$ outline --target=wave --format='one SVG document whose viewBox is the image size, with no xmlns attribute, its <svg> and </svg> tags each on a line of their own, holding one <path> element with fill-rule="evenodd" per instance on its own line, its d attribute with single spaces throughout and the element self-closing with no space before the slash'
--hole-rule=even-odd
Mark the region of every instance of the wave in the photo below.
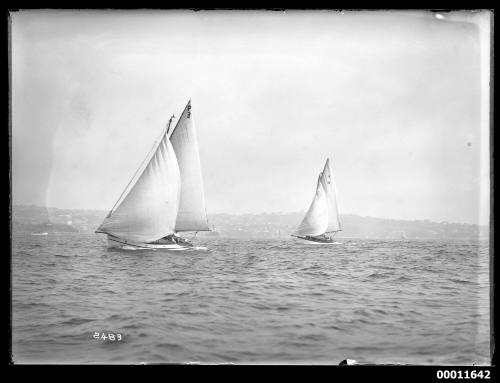
<svg viewBox="0 0 500 383">
<path fill-rule="evenodd" d="M 159 343 L 155 345 L 155 347 L 160 348 L 177 351 L 178 350 L 184 349 L 184 346 L 180 344 L 170 343 L 162 342 L 164 343 Z"/>
<path fill-rule="evenodd" d="M 254 361 L 283 362 L 304 361 L 323 362 L 326 355 L 338 363 L 349 355 L 358 361 L 378 359 L 420 363 L 429 359 L 438 361 L 444 350 L 462 348 L 468 357 L 479 360 L 489 353 L 489 334 L 478 330 L 489 327 L 488 313 L 476 316 L 480 302 L 488 302 L 489 290 L 473 282 L 489 275 L 487 246 L 480 251 L 447 244 L 445 260 L 433 243 L 391 243 L 387 241 L 358 241 L 333 248 L 318 246 L 300 250 L 284 241 L 206 241 L 211 252 L 174 254 L 109 252 L 99 241 L 75 241 L 75 236 L 60 237 L 56 242 L 44 241 L 40 248 L 13 238 L 12 276 L 13 350 L 16 358 L 25 360 L 50 355 L 51 360 L 97 361 L 101 363 L 125 361 L 133 363 L 155 361 L 161 362 L 199 360 L 206 363 Z M 124 337 L 121 342 L 93 342 L 91 331 L 120 332 Z M 474 347 L 461 338 L 457 341 L 457 334 L 465 334 L 475 340 Z M 417 354 L 415 344 L 429 351 L 426 355 Z"/>
<path fill-rule="evenodd" d="M 478 282 L 467 281 L 469 280 L 453 279 L 447 279 L 450 281 L 454 283 L 461 284 L 472 285 L 476 285 L 477 283 Z"/>
<path fill-rule="evenodd" d="M 96 320 L 94 319 L 83 318 L 77 317 L 76 317 L 60 322 L 59 323 L 59 324 L 66 325 L 79 325 L 92 322 Z"/>
</svg>

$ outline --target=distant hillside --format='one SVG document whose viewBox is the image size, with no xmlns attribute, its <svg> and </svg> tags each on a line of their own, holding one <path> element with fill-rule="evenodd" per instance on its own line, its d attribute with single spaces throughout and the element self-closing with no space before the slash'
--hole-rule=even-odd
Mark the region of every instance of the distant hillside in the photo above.
<svg viewBox="0 0 500 383">
<path fill-rule="evenodd" d="M 346 238 L 371 238 L 396 239 L 405 238 L 409 239 L 440 238 L 472 239 L 480 237 L 488 238 L 488 227 L 469 224 L 463 224 L 443 222 L 439 223 L 426 220 L 418 220 L 414 221 L 386 219 L 347 214 L 341 215 L 342 231 L 336 236 Z M 229 236 L 274 237 L 287 236 L 295 230 L 303 218 L 304 212 L 294 213 L 275 213 L 235 215 L 223 214 L 216 214 L 209 217 L 210 223 L 216 227 L 219 232 Z"/>
<path fill-rule="evenodd" d="M 488 238 L 489 230 L 487 226 L 443 222 L 439 223 L 426 220 L 399 220 L 376 218 L 347 214 L 341 216 L 342 230 L 337 237 L 349 238 L 412 239 L 465 239 Z M 75 210 L 19 205 L 14 205 L 12 209 L 13 230 L 16 232 L 25 231 L 37 232 L 66 231 L 93 232 L 100 224 L 108 212 L 103 210 Z M 253 238 L 288 237 L 296 228 L 303 218 L 304 212 L 293 213 L 233 214 L 209 214 L 209 223 L 221 237 L 244 237 Z M 197 235 L 203 236 L 216 234 L 202 232 Z"/>
</svg>

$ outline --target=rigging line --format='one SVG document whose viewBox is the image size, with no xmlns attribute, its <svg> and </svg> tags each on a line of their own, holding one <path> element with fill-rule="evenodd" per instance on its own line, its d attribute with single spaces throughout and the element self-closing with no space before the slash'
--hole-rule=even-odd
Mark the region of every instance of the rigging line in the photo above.
<svg viewBox="0 0 500 383">
<path fill-rule="evenodd" d="M 117 205 L 122 202 L 122 198 L 126 192 L 130 191 L 129 186 L 131 185 L 132 181 L 136 180 L 136 176 L 143 167 L 147 160 L 149 161 L 152 153 L 155 152 L 164 136 L 168 130 L 171 124 L 172 120 L 175 116 L 173 114 L 166 127 L 162 131 L 161 135 L 159 137 L 154 143 L 151 149 L 146 156 L 121 194 L 120 196 L 106 217 L 109 217 L 114 210 Z"/>
</svg>

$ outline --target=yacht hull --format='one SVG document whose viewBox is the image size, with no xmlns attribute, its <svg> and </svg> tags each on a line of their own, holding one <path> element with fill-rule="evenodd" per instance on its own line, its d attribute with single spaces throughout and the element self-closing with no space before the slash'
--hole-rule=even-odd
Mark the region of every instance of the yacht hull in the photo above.
<svg viewBox="0 0 500 383">
<path fill-rule="evenodd" d="M 315 237 L 311 237 L 307 236 L 308 237 L 300 236 L 293 236 L 303 241 L 305 241 L 305 243 L 316 244 L 325 244 L 323 245 L 330 244 L 338 244 L 333 238 L 331 239 L 319 238 Z"/>
<path fill-rule="evenodd" d="M 192 250 L 207 250 L 203 247 L 197 247 L 190 245 L 168 244 L 144 243 L 136 243 L 128 241 L 115 237 L 109 236 L 108 234 L 107 240 L 108 244 L 108 248 L 112 248 L 124 250 L 169 250 L 173 251 Z"/>
</svg>

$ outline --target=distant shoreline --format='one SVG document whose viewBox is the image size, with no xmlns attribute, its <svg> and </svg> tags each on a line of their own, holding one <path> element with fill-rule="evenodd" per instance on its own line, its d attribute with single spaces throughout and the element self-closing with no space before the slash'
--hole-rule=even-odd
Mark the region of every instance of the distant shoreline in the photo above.
<svg viewBox="0 0 500 383">
<path fill-rule="evenodd" d="M 442 224 L 465 225 L 477 226 L 483 228 L 489 228 L 489 225 L 469 223 L 464 222 L 435 221 L 428 219 L 416 219 L 412 220 L 408 219 L 388 218 L 384 217 L 377 217 L 346 213 L 344 214 L 340 214 L 341 217 L 346 217 L 353 216 L 366 219 L 402 222 L 419 222 L 435 224 Z M 89 213 L 93 213 L 105 216 L 110 211 L 103 209 L 75 209 L 52 207 L 42 206 L 31 204 L 32 205 L 18 204 L 12 204 L 12 209 L 19 208 L 24 208 L 43 209 L 49 211 L 72 212 Z M 305 214 L 305 211 L 296 211 L 294 212 L 272 212 L 250 213 L 216 213 L 208 214 L 208 216 L 232 216 L 237 217 L 250 216 L 260 216 L 293 215 L 297 214 L 301 215 Z"/>
<path fill-rule="evenodd" d="M 489 238 L 489 226 L 461 223 L 436 222 L 428 220 L 401 220 L 361 216 L 352 214 L 341 214 L 342 231 L 336 234 L 337 239 L 390 239 L 401 240 L 424 239 L 462 239 L 469 240 Z M 237 214 L 208 214 L 209 225 L 213 232 L 199 232 L 197 237 L 204 238 L 214 237 L 229 238 L 286 238 L 295 231 L 303 218 L 303 212 L 283 213 Z M 92 210 L 49 208 L 32 205 L 12 205 L 12 226 L 13 232 L 53 232 L 57 230 L 63 232 L 72 232 L 93 233 L 100 224 L 108 212 L 104 210 Z M 185 233 L 188 237 L 193 234 Z"/>
</svg>

